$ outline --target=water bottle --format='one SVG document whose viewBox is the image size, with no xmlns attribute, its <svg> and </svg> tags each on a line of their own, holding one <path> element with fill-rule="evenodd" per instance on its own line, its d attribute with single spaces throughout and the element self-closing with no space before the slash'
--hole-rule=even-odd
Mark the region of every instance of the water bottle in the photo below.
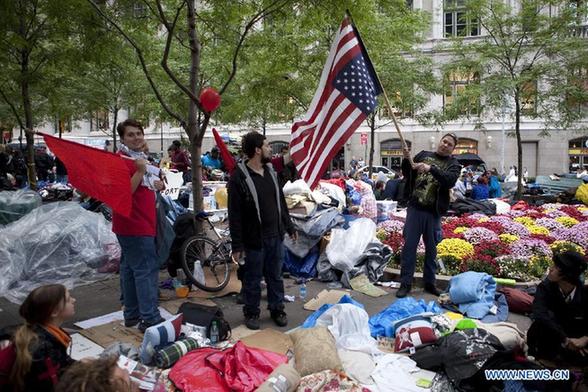
<svg viewBox="0 0 588 392">
<path fill-rule="evenodd" d="M 300 299 L 304 302 L 307 294 L 306 284 L 303 282 L 300 287 Z"/>
<path fill-rule="evenodd" d="M 215 344 L 218 343 L 219 339 L 219 331 L 218 324 L 216 320 L 213 320 L 211 324 L 210 333 L 210 338 L 211 344 Z"/>
<path fill-rule="evenodd" d="M 194 277 L 199 283 L 204 284 L 205 284 L 205 278 L 203 269 L 201 265 L 200 260 L 196 260 L 194 263 L 194 274 L 193 272 Z"/>
</svg>

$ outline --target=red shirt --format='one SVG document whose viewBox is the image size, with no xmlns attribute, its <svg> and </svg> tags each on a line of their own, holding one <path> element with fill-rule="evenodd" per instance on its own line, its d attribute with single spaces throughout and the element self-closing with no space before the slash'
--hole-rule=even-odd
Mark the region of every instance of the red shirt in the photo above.
<svg viewBox="0 0 588 392">
<path fill-rule="evenodd" d="M 123 216 L 113 211 L 112 222 L 112 230 L 115 234 L 127 236 L 156 236 L 156 203 L 155 192 L 139 184 L 132 196 L 132 209 L 129 217 Z M 133 160 L 125 160 L 131 174 L 131 176 L 137 171 Z"/>
</svg>

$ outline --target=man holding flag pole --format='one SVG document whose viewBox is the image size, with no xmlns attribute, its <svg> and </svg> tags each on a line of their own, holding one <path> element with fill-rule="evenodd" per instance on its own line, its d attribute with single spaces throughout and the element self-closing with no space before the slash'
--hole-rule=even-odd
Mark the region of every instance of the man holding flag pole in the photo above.
<svg viewBox="0 0 588 392">
<path fill-rule="evenodd" d="M 434 176 L 443 170 L 420 162 L 415 164 L 410 156 L 408 148 L 393 112 L 392 108 L 365 47 L 348 11 L 347 12 L 333 42 L 316 91 L 307 113 L 304 118 L 293 125 L 290 146 L 290 154 L 302 179 L 312 188 L 316 186 L 332 159 L 367 117 L 376 110 L 378 95 L 382 94 L 386 105 L 390 112 L 404 150 L 407 165 L 412 171 L 431 172 Z M 402 272 L 403 285 L 397 294 L 400 298 L 409 292 L 413 277 L 416 258 L 416 247 L 414 248 L 415 257 L 403 257 Z M 437 293 L 434 288 L 436 247 L 435 241 L 426 241 L 428 262 L 426 290 Z M 415 232 L 417 245 L 421 235 L 425 234 L 427 240 L 430 236 L 420 229 Z M 406 254 L 413 251 L 406 249 Z"/>
</svg>

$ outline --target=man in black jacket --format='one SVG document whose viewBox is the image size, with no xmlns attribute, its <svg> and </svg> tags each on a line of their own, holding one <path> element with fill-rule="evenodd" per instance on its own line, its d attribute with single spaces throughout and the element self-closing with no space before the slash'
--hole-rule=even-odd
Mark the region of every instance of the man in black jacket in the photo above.
<svg viewBox="0 0 588 392">
<path fill-rule="evenodd" d="M 279 326 L 287 326 L 287 317 L 284 311 L 283 299 L 284 295 L 284 286 L 282 278 L 282 269 L 284 254 L 283 239 L 286 231 L 293 240 L 297 240 L 297 234 L 290 219 L 283 193 L 278 181 L 277 176 L 270 163 L 272 150 L 264 136 L 256 132 L 250 132 L 242 138 L 242 150 L 248 159 L 239 162 L 229 181 L 228 188 L 229 225 L 232 241 L 233 258 L 238 262 L 244 253 L 245 259 L 242 278 L 245 324 L 250 329 L 260 329 L 259 310 L 261 291 L 261 280 L 263 275 L 267 284 L 268 300 L 268 308 L 275 323 Z"/>
<path fill-rule="evenodd" d="M 577 252 L 568 251 L 559 254 L 555 254 L 553 258 L 554 264 L 550 269 L 547 278 L 538 285 L 534 299 L 532 317 L 534 321 L 527 334 L 529 353 L 538 358 L 549 359 L 553 361 L 563 361 L 575 365 L 588 366 L 588 291 L 581 278 L 587 267 L 586 258 Z"/>
<path fill-rule="evenodd" d="M 455 184 L 459 176 L 461 167 L 457 160 L 451 156 L 458 140 L 454 133 L 448 133 L 442 137 L 438 146 L 436 152 L 422 151 L 414 157 L 412 166 L 410 160 L 410 153 L 408 149 L 404 149 L 404 159 L 402 163 L 402 171 L 406 180 L 405 193 L 409 201 L 407 215 L 403 233 L 405 241 L 401 258 L 401 286 L 395 295 L 400 298 L 404 297 L 410 292 L 416 263 L 416 251 L 422 234 L 425 245 L 424 282 L 425 291 L 438 296 L 439 292 L 435 285 L 436 259 L 436 246 L 442 240 L 441 217 L 447 210 L 449 205 L 449 191 Z"/>
</svg>

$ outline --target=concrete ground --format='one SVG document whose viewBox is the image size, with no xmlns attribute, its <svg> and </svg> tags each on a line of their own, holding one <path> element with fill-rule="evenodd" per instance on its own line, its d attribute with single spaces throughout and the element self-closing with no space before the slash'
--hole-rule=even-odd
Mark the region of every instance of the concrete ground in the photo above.
<svg viewBox="0 0 588 392">
<path fill-rule="evenodd" d="M 120 310 L 119 298 L 120 294 L 118 275 L 113 275 L 105 280 L 74 288 L 71 293 L 76 299 L 76 316 L 65 327 L 75 328 L 73 323 Z M 298 327 L 313 312 L 303 309 L 303 304 L 299 298 L 299 287 L 294 280 L 286 278 L 284 282 L 286 295 L 296 296 L 296 301 L 291 303 L 285 303 L 286 311 L 289 321 L 288 327 L 278 328 L 270 318 L 264 289 L 262 296 L 261 311 L 261 328 L 272 328 L 284 331 Z M 358 292 L 349 290 L 350 295 L 365 306 L 366 310 L 370 316 L 379 312 L 395 301 L 395 289 L 383 289 L 390 293 L 379 298 L 373 298 Z M 242 306 L 236 304 L 235 295 L 231 295 L 213 300 L 222 308 L 226 319 L 233 329 L 243 323 Z M 4 298 L 0 298 L 0 328 L 21 323 L 18 313 L 18 305 L 11 303 Z M 327 288 L 327 284 L 311 280 L 307 285 L 307 300 L 311 299 L 322 290 Z M 530 325 L 530 318 L 512 313 L 510 313 L 508 321 L 516 323 L 522 331 L 526 331 Z M 433 300 L 437 298 L 416 287 L 410 294 L 417 299 Z M 171 297 L 173 292 L 168 290 L 162 290 L 167 295 Z M 162 272 L 161 279 L 166 279 L 166 274 Z"/>
</svg>

